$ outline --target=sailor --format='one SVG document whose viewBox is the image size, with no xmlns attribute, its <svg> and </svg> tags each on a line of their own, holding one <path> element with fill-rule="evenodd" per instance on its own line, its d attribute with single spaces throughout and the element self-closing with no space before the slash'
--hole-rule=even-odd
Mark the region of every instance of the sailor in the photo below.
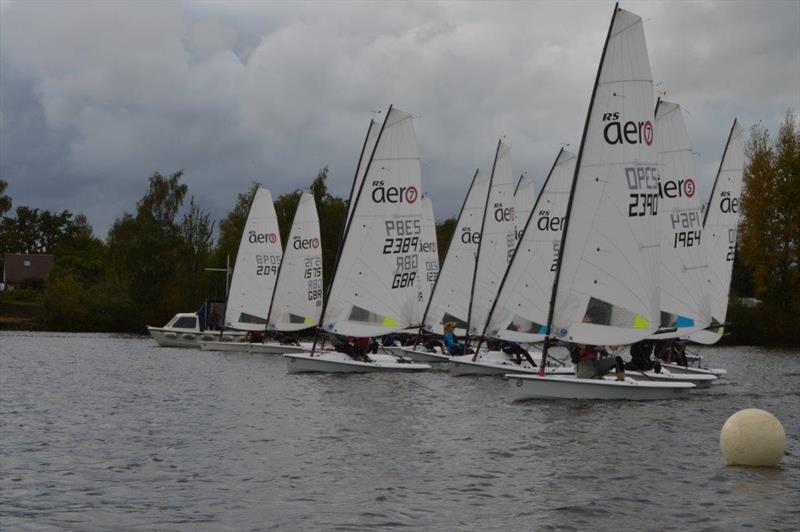
<svg viewBox="0 0 800 532">
<path fill-rule="evenodd" d="M 614 367 L 616 371 L 617 380 L 624 381 L 625 375 L 623 362 L 620 356 L 611 357 L 604 347 L 582 344 L 573 344 L 570 349 L 571 358 L 576 365 L 576 377 L 585 379 L 600 378 Z"/>
<path fill-rule="evenodd" d="M 625 364 L 625 369 L 639 371 L 654 371 L 658 373 L 662 372 L 660 362 L 651 360 L 651 355 L 654 348 L 654 343 L 649 340 L 642 340 L 630 346 L 631 361 Z"/>
<path fill-rule="evenodd" d="M 395 334 L 391 333 L 386 335 L 382 338 L 382 343 L 381 345 L 385 347 L 395 346 L 396 342 L 396 339 Z"/>
<path fill-rule="evenodd" d="M 514 363 L 521 366 L 523 357 L 525 358 L 532 367 L 537 367 L 528 350 L 524 349 L 519 343 L 508 341 L 503 341 L 501 345 L 502 351 L 515 357 Z"/>
<path fill-rule="evenodd" d="M 354 360 L 364 362 L 371 362 L 371 360 L 366 353 L 370 343 L 370 337 L 348 337 L 334 341 L 334 346 L 337 351 L 348 355 Z"/>
<path fill-rule="evenodd" d="M 667 339 L 658 342 L 655 349 L 655 356 L 663 361 L 667 363 L 675 363 L 685 367 L 688 366 L 688 362 L 685 352 L 685 342 L 679 339 Z"/>
<path fill-rule="evenodd" d="M 460 356 L 465 354 L 466 350 L 464 344 L 457 341 L 456 337 L 453 331 L 456 327 L 456 322 L 449 322 L 444 325 L 444 342 L 448 353 L 452 356 Z"/>
</svg>

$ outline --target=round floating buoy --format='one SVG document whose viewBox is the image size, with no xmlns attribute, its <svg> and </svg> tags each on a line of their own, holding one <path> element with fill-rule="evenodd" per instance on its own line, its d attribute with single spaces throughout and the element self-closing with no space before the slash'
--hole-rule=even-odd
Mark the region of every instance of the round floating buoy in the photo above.
<svg viewBox="0 0 800 532">
<path fill-rule="evenodd" d="M 761 409 L 749 408 L 737 412 L 728 418 L 721 429 L 720 438 L 720 447 L 729 465 L 768 466 L 774 466 L 778 464 L 784 455 L 786 446 L 786 436 L 783 426 L 775 416 Z"/>
</svg>

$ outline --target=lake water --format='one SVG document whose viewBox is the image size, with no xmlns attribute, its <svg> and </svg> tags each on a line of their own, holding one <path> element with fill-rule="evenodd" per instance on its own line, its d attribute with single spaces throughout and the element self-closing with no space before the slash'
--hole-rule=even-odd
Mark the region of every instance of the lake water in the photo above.
<svg viewBox="0 0 800 532">
<path fill-rule="evenodd" d="M 555 401 L 509 403 L 502 378 L 452 378 L 447 371 L 401 375 L 287 375 L 282 357 L 160 348 L 150 339 L 109 335 L 4 333 L 0 335 L 0 526 L 6 530 L 270 530 L 373 530 L 377 529 L 474 530 L 609 529 L 668 530 L 800 529 L 800 352 L 741 347 L 701 349 L 709 365 L 728 368 L 730 381 L 681 400 L 642 403 Z M 745 407 L 762 407 L 780 418 L 788 435 L 788 454 L 778 469 L 727 467 L 719 449 L 719 430 L 728 416 Z"/>
</svg>

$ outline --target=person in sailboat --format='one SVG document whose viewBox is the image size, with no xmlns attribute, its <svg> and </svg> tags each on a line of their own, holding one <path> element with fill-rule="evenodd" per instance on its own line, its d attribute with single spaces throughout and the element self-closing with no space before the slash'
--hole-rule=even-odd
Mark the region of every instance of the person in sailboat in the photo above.
<svg viewBox="0 0 800 532">
<path fill-rule="evenodd" d="M 651 360 L 651 355 L 655 346 L 654 342 L 649 340 L 642 340 L 630 346 L 631 361 L 625 364 L 625 370 L 644 371 L 653 371 L 656 373 L 661 373 L 661 366 L 659 362 Z"/>
<path fill-rule="evenodd" d="M 685 352 L 685 342 L 679 339 L 666 339 L 658 342 L 655 347 L 655 357 L 666 363 L 675 363 L 685 367 L 688 366 L 688 362 Z"/>
<path fill-rule="evenodd" d="M 585 379 L 600 378 L 612 369 L 616 369 L 617 380 L 624 381 L 625 373 L 623 361 L 621 357 L 617 356 L 612 357 L 604 347 L 584 344 L 572 344 L 570 348 L 571 359 L 575 364 L 577 377 Z"/>
<path fill-rule="evenodd" d="M 508 341 L 502 341 L 501 346 L 502 351 L 515 357 L 514 362 L 518 365 L 522 365 L 523 358 L 533 367 L 537 367 L 537 366 L 530 354 L 528 350 L 524 349 L 519 343 Z"/>
<path fill-rule="evenodd" d="M 382 346 L 387 347 L 395 346 L 397 342 L 396 343 L 396 338 L 395 334 L 391 333 L 384 336 L 383 336 L 381 344 Z"/>
<path fill-rule="evenodd" d="M 444 326 L 444 335 L 443 339 L 448 353 L 452 356 L 460 356 L 468 353 L 468 350 L 464 344 L 458 341 L 454 333 L 456 326 L 456 322 L 447 322 Z"/>
<path fill-rule="evenodd" d="M 337 351 L 346 354 L 354 360 L 362 362 L 370 362 L 372 361 L 367 354 L 370 347 L 370 337 L 348 337 L 346 338 L 338 338 L 332 343 Z"/>
</svg>

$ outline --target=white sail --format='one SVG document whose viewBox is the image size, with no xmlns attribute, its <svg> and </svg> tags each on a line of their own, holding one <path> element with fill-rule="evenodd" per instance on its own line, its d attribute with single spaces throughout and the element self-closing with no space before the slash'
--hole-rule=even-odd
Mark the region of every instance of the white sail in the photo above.
<svg viewBox="0 0 800 532">
<path fill-rule="evenodd" d="M 480 241 L 480 229 L 489 187 L 490 175 L 476 170 L 466 196 L 434 289 L 430 301 L 424 320 L 424 326 L 426 330 L 439 334 L 443 334 L 443 324 L 451 321 L 457 323 L 460 330 L 464 331 L 468 317 L 471 293 L 478 245 Z"/>
<path fill-rule="evenodd" d="M 373 153 L 380 129 L 380 125 L 371 119 L 359 159 L 356 172 L 351 190 L 350 198 L 348 202 L 348 211 L 345 224 L 348 224 L 351 218 L 355 201 L 355 197 L 360 189 L 370 157 Z"/>
<path fill-rule="evenodd" d="M 418 285 L 419 294 L 418 317 L 415 321 L 416 324 L 421 324 L 425 310 L 428 304 L 434 286 L 435 286 L 439 271 L 439 265 L 436 229 L 432 200 L 425 196 L 422 200 L 422 237 L 419 247 L 419 272 L 418 276 L 421 281 Z"/>
<path fill-rule="evenodd" d="M 269 313 L 268 330 L 291 331 L 304 329 L 317 325 L 321 314 L 323 297 L 322 252 L 319 221 L 314 196 L 307 192 L 303 192 L 299 201 L 280 268 Z"/>
<path fill-rule="evenodd" d="M 323 327 L 330 332 L 359 337 L 384 335 L 413 325 L 418 313 L 418 245 L 422 237 L 421 174 L 418 149 L 411 115 L 391 107 L 379 133 L 375 147 L 367 165 L 364 178 L 355 197 L 352 217 L 346 234 L 323 320 Z"/>
<path fill-rule="evenodd" d="M 521 342 L 535 342 L 543 339 L 547 331 L 548 312 L 569 194 L 575 170 L 575 154 L 561 149 L 528 218 L 523 223 L 523 233 L 501 288 L 494 308 L 487 325 L 486 336 Z"/>
<path fill-rule="evenodd" d="M 613 17 L 601 61 L 578 157 L 561 252 L 551 330 L 556 337 L 573 342 L 599 345 L 632 343 L 647 337 L 657 329 L 660 316 L 660 237 L 658 211 L 658 184 L 657 155 L 653 144 L 654 124 L 654 103 L 652 78 L 641 17 L 617 7 Z"/>
<path fill-rule="evenodd" d="M 698 193 L 693 155 L 681 108 L 678 104 L 659 100 L 656 107 L 655 145 L 658 154 L 660 174 L 658 207 L 661 227 L 661 311 L 660 328 L 676 330 L 652 336 L 658 339 L 678 337 L 706 327 L 709 323 L 708 297 L 705 288 L 707 273 L 707 260 L 703 249 L 702 202 Z"/>
<path fill-rule="evenodd" d="M 533 207 L 537 200 L 536 188 L 533 179 L 524 173 L 518 180 L 514 194 L 515 208 L 515 225 L 517 242 L 521 238 L 522 232 L 531 212 Z"/>
<path fill-rule="evenodd" d="M 501 282 L 516 246 L 514 189 L 509 146 L 500 140 L 498 144 L 482 226 L 468 322 L 470 334 L 479 335 L 483 333 L 489 313 L 499 290 Z"/>
<path fill-rule="evenodd" d="M 703 237 L 708 263 L 707 289 L 710 300 L 711 323 L 721 325 L 712 330 L 698 331 L 690 336 L 690 340 L 705 344 L 713 344 L 722 337 L 727 311 L 729 294 L 740 216 L 740 199 L 742 190 L 744 167 L 744 147 L 743 130 L 738 121 L 734 121 L 705 214 Z"/>
<path fill-rule="evenodd" d="M 270 191 L 259 187 L 254 197 L 240 242 L 233 273 L 225 315 L 225 327 L 243 330 L 265 330 L 269 306 L 282 257 L 282 247 L 277 218 Z"/>
</svg>

